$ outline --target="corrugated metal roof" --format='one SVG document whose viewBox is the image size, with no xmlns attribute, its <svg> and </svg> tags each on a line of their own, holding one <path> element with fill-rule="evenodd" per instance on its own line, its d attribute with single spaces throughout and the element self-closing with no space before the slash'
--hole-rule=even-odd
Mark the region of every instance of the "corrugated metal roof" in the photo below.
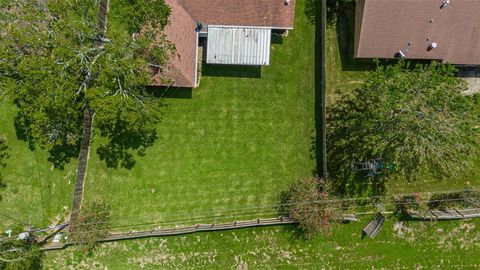
<svg viewBox="0 0 480 270">
<path fill-rule="evenodd" d="M 208 25 L 208 32 L 207 55 L 207 63 L 212 64 L 225 64 L 248 65 L 269 65 L 270 56 L 271 34 L 271 28 L 254 27 L 232 26 L 224 26 Z"/>
</svg>

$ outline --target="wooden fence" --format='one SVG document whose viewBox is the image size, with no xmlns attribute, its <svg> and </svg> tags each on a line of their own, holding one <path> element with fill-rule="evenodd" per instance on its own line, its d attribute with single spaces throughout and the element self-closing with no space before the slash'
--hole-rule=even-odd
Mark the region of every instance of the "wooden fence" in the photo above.
<svg viewBox="0 0 480 270">
<path fill-rule="evenodd" d="M 434 209 L 432 210 L 428 210 L 422 213 L 414 212 L 408 212 L 409 216 L 413 219 L 420 220 L 449 220 L 462 219 L 475 218 L 480 217 L 480 208 L 469 208 L 467 209 L 460 209 L 438 210 Z"/>
<path fill-rule="evenodd" d="M 147 237 L 156 236 L 169 236 L 187 234 L 198 232 L 203 232 L 224 230 L 244 228 L 252 227 L 265 226 L 277 225 L 286 224 L 294 224 L 298 222 L 293 219 L 285 217 L 280 217 L 278 218 L 274 218 L 260 219 L 248 221 L 235 221 L 230 223 L 208 224 L 198 224 L 193 226 L 189 226 L 172 228 L 160 229 L 156 229 L 149 231 L 142 231 L 136 232 L 134 231 L 126 233 L 111 233 L 104 241 L 112 241 Z"/>
<path fill-rule="evenodd" d="M 112 232 L 104 239 L 100 240 L 100 242 L 104 242 L 124 240 L 150 237 L 171 236 L 182 235 L 200 232 L 216 231 L 255 227 L 291 224 L 296 224 L 299 222 L 294 219 L 286 217 L 279 217 L 277 218 L 268 218 L 245 221 L 237 221 L 226 223 L 199 224 L 191 226 L 179 226 L 174 228 L 156 229 L 145 231 L 117 232 Z M 480 217 L 480 210 L 478 207 L 473 209 L 447 210 L 448 211 L 430 210 L 428 213 L 435 216 L 429 216 L 424 214 L 420 215 L 415 213 L 411 213 L 411 218 L 419 220 L 457 219 L 463 219 Z M 42 246 L 42 250 L 47 251 L 63 249 L 76 243 L 52 243 Z M 358 216 L 378 213 L 380 212 L 362 212 L 364 213 L 348 214 L 343 214 L 341 220 L 344 221 L 360 221 Z M 448 218 L 439 214 L 439 212 L 446 213 L 450 213 Z M 394 212 L 381 212 L 381 214 L 391 214 Z M 455 219 L 453 217 L 455 213 Z"/>
<path fill-rule="evenodd" d="M 84 113 L 84 125 L 83 136 L 79 156 L 78 164 L 76 174 L 71 214 L 70 219 L 71 223 L 74 222 L 79 212 L 83 196 L 84 182 L 86 176 L 86 172 L 88 163 L 93 127 L 93 120 L 94 114 L 91 110 L 87 108 Z"/>
<path fill-rule="evenodd" d="M 118 233 L 112 232 L 105 239 L 99 240 L 102 242 L 114 241 L 149 237 L 164 236 L 171 236 L 189 234 L 198 232 L 202 232 L 226 230 L 243 228 L 278 225 L 291 224 L 297 223 L 296 220 L 286 217 L 280 217 L 276 218 L 269 218 L 246 221 L 237 221 L 226 223 L 199 224 L 192 226 L 186 226 L 171 228 L 148 230 L 150 231 L 134 231 L 123 233 Z M 53 243 L 44 246 L 40 249 L 46 251 L 63 249 L 70 245 L 75 243 Z"/>
</svg>

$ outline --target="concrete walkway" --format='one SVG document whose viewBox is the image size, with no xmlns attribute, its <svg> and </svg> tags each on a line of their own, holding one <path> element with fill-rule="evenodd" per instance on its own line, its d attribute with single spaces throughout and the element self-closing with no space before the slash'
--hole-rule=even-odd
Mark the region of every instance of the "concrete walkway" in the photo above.
<svg viewBox="0 0 480 270">
<path fill-rule="evenodd" d="M 467 82 L 468 88 L 468 89 L 465 93 L 465 94 L 470 95 L 472 95 L 476 93 L 480 93 L 480 68 L 472 68 L 470 69 L 462 70 L 458 72 L 458 77 Z"/>
</svg>

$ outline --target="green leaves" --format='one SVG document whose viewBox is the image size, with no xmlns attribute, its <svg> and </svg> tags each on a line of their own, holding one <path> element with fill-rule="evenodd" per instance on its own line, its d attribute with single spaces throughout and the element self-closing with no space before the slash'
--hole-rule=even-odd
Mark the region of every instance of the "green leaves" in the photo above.
<svg viewBox="0 0 480 270">
<path fill-rule="evenodd" d="M 0 269 L 14 270 L 29 269 L 41 269 L 42 267 L 43 252 L 41 251 L 39 246 L 36 242 L 35 236 L 29 235 L 26 239 L 22 239 L 18 240 L 16 238 L 0 241 Z M 16 225 L 12 231 L 12 235 L 17 235 L 25 231 L 23 227 Z M 4 237 L 7 235 L 3 235 L 0 237 Z"/>
<path fill-rule="evenodd" d="M 149 24 L 155 27 L 159 27 L 163 28 L 167 25 L 169 16 L 171 11 L 169 6 L 165 4 L 165 0 L 152 0 L 148 1 L 140 0 L 115 0 L 119 3 L 113 6 L 112 11 L 113 15 L 122 16 L 119 14 L 128 14 L 128 16 L 124 16 L 122 17 L 130 34 L 140 32 L 140 29 Z"/>
<path fill-rule="evenodd" d="M 311 238 L 316 234 L 320 232 L 329 233 L 331 226 L 331 222 L 339 219 L 339 207 L 338 203 L 333 196 L 329 194 L 330 190 L 329 183 L 317 177 L 313 177 L 299 180 L 290 186 L 289 190 L 281 194 L 281 215 L 287 214 L 298 221 L 300 229 L 304 232 L 306 238 Z"/>
<path fill-rule="evenodd" d="M 352 178 L 351 174 L 345 165 L 352 161 L 381 157 L 390 162 L 396 162 L 400 178 L 415 180 L 419 175 L 430 174 L 437 178 L 457 177 L 463 173 L 480 149 L 478 143 L 478 130 L 473 129 L 480 121 L 473 98 L 462 94 L 466 89 L 465 83 L 454 77 L 456 68 L 434 62 L 429 65 L 418 65 L 411 68 L 408 63 L 401 62 L 394 66 L 380 67 L 372 73 L 362 87 L 349 94 L 344 94 L 337 103 L 330 108 L 328 115 L 328 132 L 330 167 L 329 173 L 338 178 Z"/>
<path fill-rule="evenodd" d="M 93 251 L 98 241 L 103 239 L 107 236 L 110 225 L 110 207 L 101 201 L 91 201 L 81 209 L 79 214 L 76 219 L 74 224 L 71 224 L 72 228 L 71 227 L 70 241 L 79 244 L 79 249 L 85 253 Z"/>
<path fill-rule="evenodd" d="M 97 149 L 97 153 L 102 161 L 103 159 L 109 167 L 118 167 L 131 168 L 135 165 L 133 151 L 145 149 L 153 144 L 157 137 L 157 125 L 161 119 L 161 103 L 153 97 L 149 97 L 146 93 L 138 96 L 142 98 L 139 102 L 132 98 L 125 98 L 120 94 L 107 97 L 101 102 L 92 103 L 92 107 L 97 113 L 96 120 L 96 126 L 102 137 L 108 138 L 108 142 L 103 144 Z"/>
<path fill-rule="evenodd" d="M 147 92 L 145 87 L 150 83 L 151 77 L 149 63 L 163 65 L 174 49 L 173 45 L 166 40 L 162 30 L 168 21 L 169 8 L 163 1 L 113 1 L 112 16 L 107 35 L 108 40 L 101 47 L 95 46 L 98 39 L 98 0 L 47 0 L 45 5 L 36 0 L 23 0 L 15 2 L 5 2 L 3 8 L 9 16 L 2 16 L 1 25 L 5 30 L 0 51 L 0 88 L 13 98 L 20 109 L 16 124 L 25 133 L 24 137 L 33 144 L 56 153 L 58 149 L 78 149 L 82 134 L 82 115 L 86 107 L 90 105 L 97 111 L 98 124 L 102 129 L 101 133 L 113 140 L 113 131 L 120 125 L 134 133 L 139 132 L 148 132 L 137 136 L 152 138 L 152 125 L 158 124 L 159 112 L 151 109 L 151 103 L 157 103 Z M 148 131 L 137 126 L 135 121 L 144 121 L 144 126 L 149 127 Z M 62 164 L 68 160 L 69 156 L 59 155 L 62 159 L 55 163 Z M 139 32 L 144 25 L 147 30 L 132 38 L 132 32 Z M 101 121 L 110 121 L 121 116 L 123 120 L 107 124 Z M 126 18 L 126 23 L 120 23 L 117 17 Z M 149 143 L 141 142 L 142 146 L 152 144 L 148 138 Z M 158 25 L 158 27 L 146 27 L 149 25 Z M 69 151 L 74 157 L 76 151 Z M 106 128 L 115 129 L 107 132 Z"/>
</svg>

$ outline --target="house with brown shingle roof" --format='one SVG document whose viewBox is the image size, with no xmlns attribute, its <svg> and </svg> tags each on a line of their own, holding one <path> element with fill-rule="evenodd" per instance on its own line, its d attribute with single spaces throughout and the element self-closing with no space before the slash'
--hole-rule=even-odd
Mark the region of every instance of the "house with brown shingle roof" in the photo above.
<svg viewBox="0 0 480 270">
<path fill-rule="evenodd" d="M 284 30 L 293 29 L 294 24 L 295 0 L 165 0 L 171 8 L 170 22 L 165 29 L 166 37 L 176 46 L 176 55 L 171 58 L 164 68 L 155 68 L 152 85 L 159 86 L 187 87 L 192 88 L 198 86 L 198 50 L 199 38 L 207 38 L 206 62 L 210 64 L 254 65 L 258 66 L 269 65 L 270 46 L 272 30 Z M 164 77 L 170 79 L 165 83 Z"/>
<path fill-rule="evenodd" d="M 358 58 L 385 58 L 428 59 L 437 60 L 456 65 L 480 65 L 480 0 L 356 0 L 354 57 Z"/>
</svg>

